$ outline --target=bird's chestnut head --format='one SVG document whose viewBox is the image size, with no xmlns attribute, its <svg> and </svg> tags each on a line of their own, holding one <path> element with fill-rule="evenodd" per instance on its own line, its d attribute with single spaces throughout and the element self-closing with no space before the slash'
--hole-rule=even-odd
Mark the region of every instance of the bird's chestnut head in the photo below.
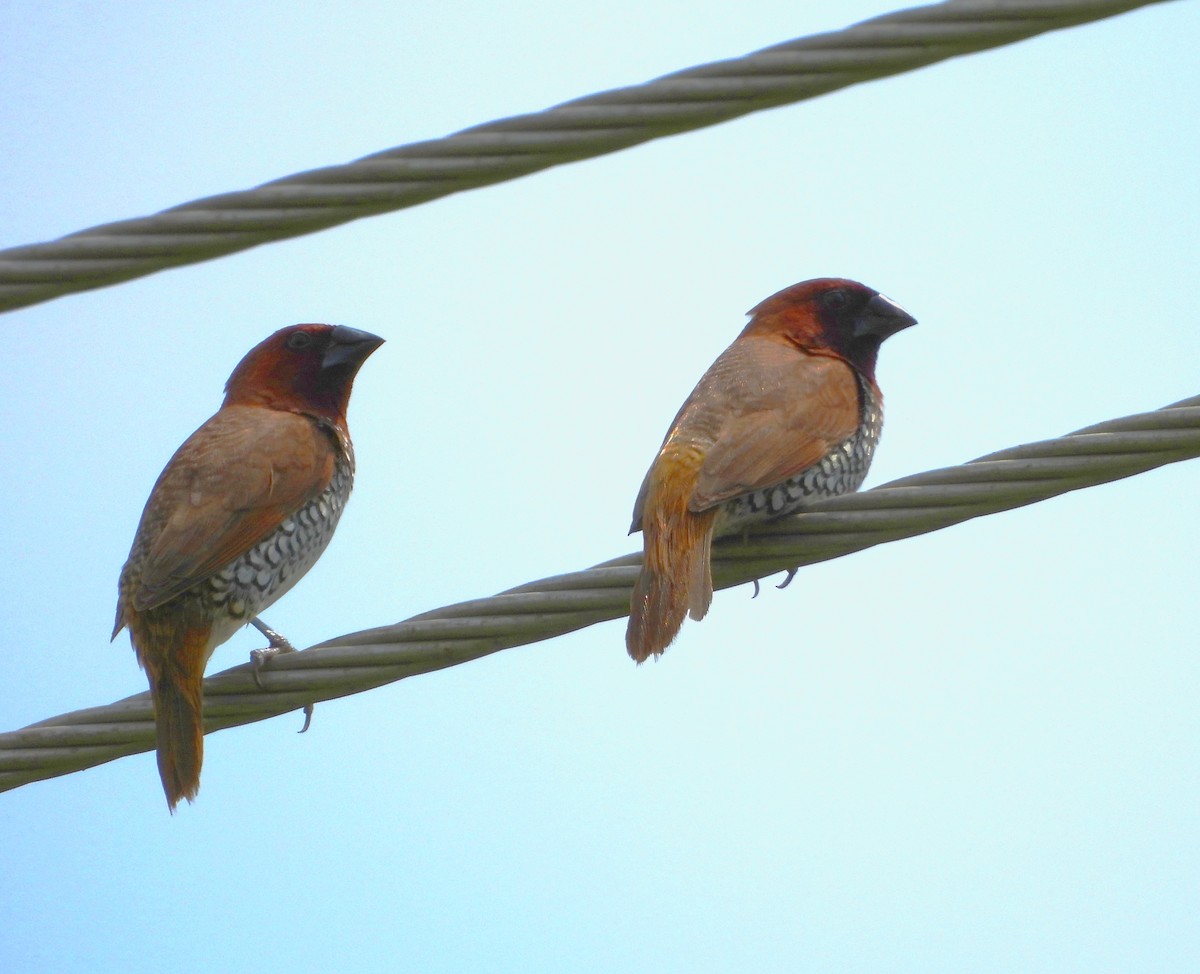
<svg viewBox="0 0 1200 974">
<path fill-rule="evenodd" d="M 780 291 L 763 301 L 749 312 L 752 317 L 746 333 L 770 334 L 786 340 L 810 352 L 821 354 L 832 354 L 844 359 L 868 377 L 872 377 L 880 345 L 886 338 L 918 322 L 892 301 L 876 291 L 852 280 L 826 278 L 802 282 Z"/>
<path fill-rule="evenodd" d="M 225 387 L 225 405 L 259 405 L 313 415 L 343 424 L 354 378 L 365 359 L 383 343 L 383 339 L 367 332 L 340 325 L 300 324 L 281 329 L 250 350 L 233 371 Z"/>
</svg>

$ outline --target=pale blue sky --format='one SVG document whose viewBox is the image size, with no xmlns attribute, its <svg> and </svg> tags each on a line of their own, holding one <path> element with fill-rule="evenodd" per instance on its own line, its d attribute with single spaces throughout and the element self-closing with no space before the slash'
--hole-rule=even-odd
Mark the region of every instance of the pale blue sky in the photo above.
<svg viewBox="0 0 1200 974">
<path fill-rule="evenodd" d="M 1195 634 L 1196 464 L 1186 464 L 804 570 L 787 592 L 731 590 L 655 666 L 632 666 L 617 622 L 321 706 L 306 737 L 295 714 L 209 737 L 200 800 L 168 816 L 150 754 L 0 795 L 0 970 L 7 972 L 376 971 L 1194 972 L 1200 962 L 1200 671 Z M 0 390 L 2 612 L 10 641 L 0 673 L 0 730 L 143 690 L 126 636 L 109 645 L 116 580 L 149 488 L 173 449 L 216 408 L 228 370 L 262 336 L 296 320 L 346 322 L 389 339 L 362 371 L 349 417 L 360 459 L 356 493 L 328 554 L 266 618 L 301 646 L 632 551 L 624 529 L 641 478 L 676 407 L 761 298 L 805 277 L 847 275 L 886 292 L 922 322 L 886 345 L 879 366 L 888 419 L 869 485 L 1200 394 L 1196 285 L 1200 4 L 1175 2 L 373 220 L 2 316 L 7 374 Z M 37 241 L 723 58 L 896 8 L 891 2 L 510 4 L 10 3 L 0 68 L 0 247 Z M 210 671 L 237 664 L 261 641 L 248 631 L 217 652 Z"/>
</svg>

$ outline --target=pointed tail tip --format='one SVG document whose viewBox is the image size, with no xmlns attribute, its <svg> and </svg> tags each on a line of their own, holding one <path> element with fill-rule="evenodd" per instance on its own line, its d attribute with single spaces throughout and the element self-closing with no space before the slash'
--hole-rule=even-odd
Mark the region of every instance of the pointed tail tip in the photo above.
<svg viewBox="0 0 1200 974">
<path fill-rule="evenodd" d="M 169 811 L 173 815 L 182 800 L 190 804 L 194 802 L 199 790 L 199 766 L 194 764 L 194 774 L 190 767 L 185 774 L 174 755 L 164 756 L 160 750 L 159 759 L 160 778 Z"/>
<path fill-rule="evenodd" d="M 651 658 L 658 659 L 666 648 L 653 649 L 646 645 L 634 643 L 627 639 L 626 646 L 628 655 L 639 666 Z"/>
<path fill-rule="evenodd" d="M 173 788 L 164 780 L 163 784 L 164 792 L 170 814 L 174 815 L 180 802 L 186 800 L 188 804 L 193 804 L 197 795 L 199 786 L 198 781 L 190 788 L 183 790 L 178 790 L 178 783 Z"/>
<path fill-rule="evenodd" d="M 644 635 L 641 631 L 640 626 L 636 626 L 633 616 L 631 615 L 627 629 L 625 642 L 628 656 L 635 662 L 640 665 L 652 654 L 645 645 Z"/>
<path fill-rule="evenodd" d="M 648 659 L 660 657 L 674 640 L 682 624 L 682 613 L 677 622 L 672 626 L 669 620 L 663 620 L 646 611 L 645 607 L 635 604 L 630 616 L 626 634 L 626 646 L 628 655 L 639 665 L 645 663 Z"/>
<path fill-rule="evenodd" d="M 667 617 L 660 599 L 654 585 L 648 580 L 644 571 L 634 591 L 626 634 L 626 647 L 628 655 L 639 665 L 652 657 L 656 658 L 662 654 L 674 638 L 682 622 L 682 613 L 674 627 Z"/>
</svg>

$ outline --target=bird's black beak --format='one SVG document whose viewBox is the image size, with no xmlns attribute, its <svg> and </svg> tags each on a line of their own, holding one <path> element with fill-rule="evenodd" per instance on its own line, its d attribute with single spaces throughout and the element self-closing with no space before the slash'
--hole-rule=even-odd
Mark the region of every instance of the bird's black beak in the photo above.
<svg viewBox="0 0 1200 974">
<path fill-rule="evenodd" d="M 874 337 L 881 341 L 900 331 L 917 323 L 915 319 L 894 302 L 880 294 L 875 294 L 855 318 L 853 334 L 855 338 Z"/>
<path fill-rule="evenodd" d="M 334 327 L 330 335 L 330 342 L 322 359 L 322 368 L 328 369 L 352 365 L 356 366 L 361 365 L 369 355 L 384 343 L 384 339 L 370 333 L 345 326 L 339 325 Z"/>
</svg>

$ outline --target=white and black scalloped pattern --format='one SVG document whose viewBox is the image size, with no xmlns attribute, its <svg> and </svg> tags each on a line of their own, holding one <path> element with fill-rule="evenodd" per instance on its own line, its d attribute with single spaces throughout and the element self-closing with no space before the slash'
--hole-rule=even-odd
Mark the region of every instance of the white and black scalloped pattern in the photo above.
<svg viewBox="0 0 1200 974">
<path fill-rule="evenodd" d="M 354 471 L 353 456 L 340 456 L 331 482 L 323 492 L 286 520 L 269 536 L 208 580 L 205 594 L 215 608 L 221 609 L 240 626 L 256 616 L 288 591 L 317 561 L 331 540 L 352 489 Z"/>
<path fill-rule="evenodd" d="M 817 463 L 784 482 L 741 495 L 726 502 L 721 513 L 720 533 L 727 533 L 753 522 L 774 519 L 801 511 L 810 501 L 857 491 L 865 479 L 881 434 L 883 419 L 881 398 L 873 384 L 859 376 L 858 381 L 860 400 L 860 424 L 854 434 L 839 444 Z"/>
</svg>

